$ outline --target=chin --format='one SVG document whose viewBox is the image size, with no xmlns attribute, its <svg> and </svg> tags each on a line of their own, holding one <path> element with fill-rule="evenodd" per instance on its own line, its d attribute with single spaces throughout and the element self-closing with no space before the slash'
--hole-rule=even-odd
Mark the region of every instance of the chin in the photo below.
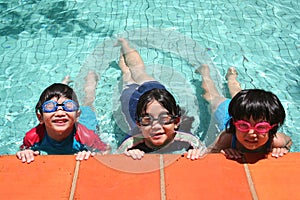
<svg viewBox="0 0 300 200">
<path fill-rule="evenodd" d="M 246 148 L 250 150 L 254 150 L 260 148 L 258 147 L 262 147 L 260 145 L 256 144 L 248 144 L 244 146 Z"/>
<path fill-rule="evenodd" d="M 153 146 L 158 147 L 163 146 L 167 143 L 166 142 L 165 140 L 157 140 L 159 141 L 155 140 L 152 140 L 151 142 Z"/>
</svg>

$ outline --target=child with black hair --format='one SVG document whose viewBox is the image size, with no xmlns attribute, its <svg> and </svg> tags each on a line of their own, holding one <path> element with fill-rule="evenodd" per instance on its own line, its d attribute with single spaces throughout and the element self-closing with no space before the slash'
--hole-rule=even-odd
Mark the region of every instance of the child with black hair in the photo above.
<svg viewBox="0 0 300 200">
<path fill-rule="evenodd" d="M 177 153 L 179 154 L 187 152 L 187 158 L 192 160 L 200 158 L 205 154 L 207 149 L 201 141 L 195 136 L 191 134 L 178 131 L 181 116 L 180 109 L 171 93 L 167 91 L 163 85 L 145 72 L 145 66 L 143 61 L 139 54 L 135 49 L 131 48 L 126 40 L 120 37 L 117 44 L 121 45 L 121 52 L 119 62 L 120 69 L 122 70 L 124 88 L 121 97 L 122 110 L 130 127 L 132 136 L 125 140 L 120 146 L 118 150 L 119 152 L 124 153 L 134 159 L 141 159 L 145 153 Z"/>
<path fill-rule="evenodd" d="M 252 89 L 240 90 L 240 84 L 236 81 L 237 73 L 234 67 L 229 68 L 227 75 L 228 84 L 231 96 L 234 97 L 230 100 L 220 95 L 214 85 L 209 73 L 209 69 L 207 65 L 203 65 L 200 71 L 203 79 L 202 86 L 205 92 L 203 96 L 212 106 L 212 111 L 218 123 L 218 127 L 223 130 L 211 148 L 211 152 L 220 152 L 230 159 L 237 159 L 242 158 L 243 153 L 250 152 L 256 152 L 268 154 L 270 151 L 273 157 L 280 157 L 289 152 L 292 144 L 290 137 L 283 133 L 278 133 L 277 130 L 284 122 L 285 118 L 285 111 L 280 101 L 277 96 L 270 92 L 259 89 Z"/>
<path fill-rule="evenodd" d="M 180 108 L 176 103 L 174 98 L 166 89 L 153 89 L 144 93 L 139 99 L 137 105 L 136 114 L 137 124 L 142 134 L 135 135 L 125 140 L 119 148 L 119 152 L 123 152 L 128 156 L 130 156 L 134 159 L 141 159 L 145 153 L 174 153 L 181 154 L 187 152 L 187 157 L 193 160 L 202 157 L 206 152 L 206 148 L 202 142 L 192 134 L 177 131 L 180 124 Z"/>
<path fill-rule="evenodd" d="M 76 154 L 76 160 L 85 160 L 97 152 L 104 154 L 108 153 L 110 150 L 110 146 L 102 142 L 99 137 L 94 131 L 96 128 L 96 116 L 91 105 L 95 98 L 95 89 L 97 81 L 97 75 L 93 72 L 89 72 L 86 78 L 85 90 L 86 96 L 82 107 L 79 107 L 79 103 L 76 95 L 72 88 L 66 84 L 70 81 L 67 76 L 63 81 L 63 83 L 56 83 L 49 86 L 43 91 L 35 108 L 37 117 L 39 121 L 39 125 L 27 132 L 20 147 L 20 151 L 17 152 L 17 158 L 24 162 L 30 163 L 30 162 L 34 161 L 34 156 L 44 153 L 49 154 Z M 80 115 L 84 115 L 84 120 L 95 123 L 90 124 L 89 130 L 85 125 L 78 122 Z"/>
</svg>

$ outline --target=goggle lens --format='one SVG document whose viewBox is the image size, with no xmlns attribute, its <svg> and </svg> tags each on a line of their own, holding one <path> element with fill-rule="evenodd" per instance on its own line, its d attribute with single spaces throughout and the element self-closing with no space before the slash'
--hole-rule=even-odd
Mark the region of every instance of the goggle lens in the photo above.
<svg viewBox="0 0 300 200">
<path fill-rule="evenodd" d="M 44 102 L 42 106 L 42 111 L 46 113 L 49 113 L 57 111 L 58 107 L 60 106 L 62 107 L 64 111 L 69 112 L 73 112 L 78 110 L 78 105 L 75 101 L 71 100 L 67 100 L 62 103 L 63 104 L 58 104 L 58 103 L 52 100 L 50 100 L 45 102 Z"/>
<path fill-rule="evenodd" d="M 254 128 L 249 122 L 242 120 L 238 120 L 240 121 L 234 122 L 234 124 L 239 131 L 244 132 L 248 132 L 252 129 L 261 134 L 263 134 L 269 132 L 272 128 L 276 126 L 276 124 L 271 126 L 268 122 L 260 122 L 256 124 L 255 124 Z"/>
<path fill-rule="evenodd" d="M 144 116 L 139 118 L 139 121 L 142 126 L 147 126 L 152 125 L 155 120 L 157 120 L 160 125 L 165 125 L 173 123 L 175 118 L 176 118 L 175 116 L 165 113 L 158 115 L 158 118 L 154 118 L 154 117 L 148 114 Z"/>
</svg>

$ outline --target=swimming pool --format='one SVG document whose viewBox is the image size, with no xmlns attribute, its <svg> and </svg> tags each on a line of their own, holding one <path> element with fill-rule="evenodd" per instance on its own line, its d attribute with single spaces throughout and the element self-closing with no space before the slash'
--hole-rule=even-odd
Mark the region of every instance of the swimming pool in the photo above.
<svg viewBox="0 0 300 200">
<path fill-rule="evenodd" d="M 139 1 L 135 0 L 121 1 L 96 0 L 90 1 L 43 1 L 24 0 L 20 1 L 0 2 L 0 59 L 0 99 L 0 154 L 15 154 L 26 131 L 37 124 L 34 107 L 42 90 L 50 84 L 60 81 L 67 73 L 76 81 L 72 84 L 80 94 L 80 82 L 87 69 L 94 69 L 99 73 L 100 81 L 97 90 L 97 99 L 95 103 L 100 123 L 100 136 L 115 148 L 120 140 L 125 137 L 126 127 L 121 123 L 119 109 L 115 106 L 118 101 L 118 96 L 121 73 L 116 64 L 118 57 L 118 48 L 112 47 L 117 36 L 127 36 L 141 53 L 150 72 L 168 86 L 174 93 L 181 105 L 190 109 L 188 115 L 195 118 L 191 129 L 201 138 L 210 142 L 216 135 L 208 136 L 205 131 L 210 130 L 210 119 L 205 119 L 206 105 L 201 97 L 200 76 L 194 72 L 200 63 L 207 62 L 214 66 L 213 74 L 220 90 L 226 94 L 226 82 L 224 77 L 229 66 L 236 66 L 243 88 L 262 88 L 274 92 L 281 100 L 286 110 L 287 116 L 284 126 L 280 130 L 292 136 L 294 143 L 291 151 L 300 151 L 300 127 L 297 122 L 300 118 L 300 44 L 299 40 L 300 24 L 299 1 L 261 1 L 241 2 L 237 0 L 207 1 L 198 0 L 188 1 L 176 0 L 172 1 L 160 0 Z"/>
</svg>

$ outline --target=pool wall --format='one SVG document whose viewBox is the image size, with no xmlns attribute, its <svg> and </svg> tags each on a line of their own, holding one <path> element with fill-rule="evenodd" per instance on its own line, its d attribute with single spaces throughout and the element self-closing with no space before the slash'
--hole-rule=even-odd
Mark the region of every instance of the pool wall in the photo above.
<svg viewBox="0 0 300 200">
<path fill-rule="evenodd" d="M 255 155 L 245 155 L 245 162 L 240 162 L 228 160 L 221 154 L 210 154 L 199 160 L 191 161 L 182 156 L 174 155 L 147 155 L 141 160 L 136 161 L 123 155 L 108 155 L 96 157 L 80 162 L 75 160 L 74 156 L 36 156 L 34 162 L 29 164 L 23 164 L 14 156 L 0 156 L 0 196 L 4 199 L 125 199 L 141 199 L 145 200 L 162 199 L 246 199 L 299 199 L 300 163 L 300 153 L 290 153 L 282 158 L 262 157 Z"/>
</svg>

